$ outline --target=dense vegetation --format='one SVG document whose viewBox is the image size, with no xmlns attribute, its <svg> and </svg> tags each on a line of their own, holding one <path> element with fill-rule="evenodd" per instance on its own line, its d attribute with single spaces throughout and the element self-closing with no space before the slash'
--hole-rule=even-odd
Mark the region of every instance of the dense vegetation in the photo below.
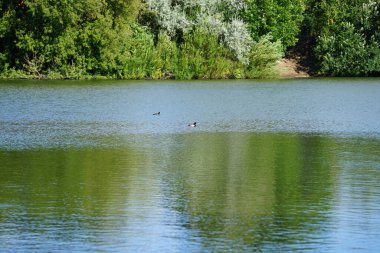
<svg viewBox="0 0 380 253">
<path fill-rule="evenodd" d="M 318 63 L 317 68 L 318 72 L 323 75 L 340 76 L 356 76 L 379 75 L 380 71 L 380 1 L 369 0 L 323 1 L 322 2 L 314 0 L 314 6 L 309 25 L 312 31 L 318 35 L 315 50 L 315 55 Z M 319 16 L 315 13 L 322 13 L 323 15 Z"/>
<path fill-rule="evenodd" d="M 357 76 L 378 75 L 380 71 L 380 2 L 371 0 L 274 0 L 268 1 L 248 0 L 45 0 L 3 0 L 0 4 L 0 76 L 8 78 L 98 78 L 102 77 L 135 79 L 148 78 L 173 78 L 180 79 L 203 78 L 255 78 L 276 76 L 276 62 L 283 56 L 285 51 L 307 41 L 308 55 L 316 63 L 311 66 L 316 74 L 338 76 Z"/>
</svg>

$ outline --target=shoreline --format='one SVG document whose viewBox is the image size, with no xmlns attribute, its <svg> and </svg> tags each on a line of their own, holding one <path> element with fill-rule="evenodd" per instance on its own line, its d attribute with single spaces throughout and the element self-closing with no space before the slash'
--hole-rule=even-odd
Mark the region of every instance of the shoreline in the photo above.
<svg viewBox="0 0 380 253">
<path fill-rule="evenodd" d="M 162 78 L 151 78 L 151 77 L 132 79 L 127 79 L 111 77 L 96 75 L 87 75 L 79 77 L 62 77 L 43 75 L 37 76 L 31 75 L 27 75 L 23 73 L 18 72 L 17 74 L 13 73 L 8 76 L 5 75 L 1 76 L 0 74 L 0 81 L 13 80 L 55 80 L 59 81 L 82 80 L 86 81 L 95 80 L 127 80 L 132 81 L 157 80 L 155 81 L 164 80 L 175 80 L 179 81 L 200 80 L 247 80 L 250 78 L 208 78 L 186 79 L 176 79 L 171 75 L 167 75 Z M 321 78 L 375 78 L 380 76 L 325 76 L 315 75 L 310 72 L 309 68 L 302 65 L 297 57 L 286 57 L 277 61 L 276 65 L 278 72 L 278 76 L 274 77 L 252 78 L 252 80 L 284 79 Z"/>
<path fill-rule="evenodd" d="M 88 75 L 68 77 L 57 75 L 47 75 L 43 74 L 37 75 L 29 75 L 16 70 L 17 71 L 11 72 L 2 76 L 0 74 L 0 80 L 243 80 L 248 78 L 237 78 L 233 77 L 229 78 L 217 78 L 213 79 L 209 78 L 185 79 L 175 79 L 173 75 L 164 75 L 160 78 L 144 77 L 146 78 L 129 79 L 117 78 L 108 76 L 94 75 Z M 301 64 L 299 59 L 293 57 L 291 58 L 286 57 L 279 59 L 276 63 L 277 71 L 278 75 L 274 79 L 285 79 L 310 78 L 315 76 L 308 73 L 308 69 Z M 257 78 L 253 79 L 273 79 L 273 77 L 267 76 L 269 77 Z"/>
<path fill-rule="evenodd" d="M 282 80 L 282 78 L 286 79 L 299 78 L 308 78 L 312 77 L 311 75 L 304 70 L 303 69 L 298 60 L 293 58 L 281 58 L 277 63 L 277 64 L 279 71 L 279 76 Z"/>
</svg>

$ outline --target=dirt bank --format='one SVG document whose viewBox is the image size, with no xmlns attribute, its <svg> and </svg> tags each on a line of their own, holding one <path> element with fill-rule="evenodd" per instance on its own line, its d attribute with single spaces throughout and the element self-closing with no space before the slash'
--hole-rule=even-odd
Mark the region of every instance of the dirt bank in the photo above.
<svg viewBox="0 0 380 253">
<path fill-rule="evenodd" d="M 280 77 L 283 78 L 303 78 L 310 77 L 310 76 L 304 69 L 300 64 L 298 59 L 296 58 L 284 58 L 279 61 L 278 60 L 278 65 L 280 72 Z"/>
</svg>

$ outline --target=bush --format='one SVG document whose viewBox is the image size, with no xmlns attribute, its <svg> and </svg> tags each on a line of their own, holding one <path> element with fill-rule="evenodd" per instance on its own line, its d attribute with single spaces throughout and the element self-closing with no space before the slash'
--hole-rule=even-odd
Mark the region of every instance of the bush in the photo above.
<svg viewBox="0 0 380 253">
<path fill-rule="evenodd" d="M 164 31 L 174 40 L 179 43 L 183 42 L 183 35 L 191 33 L 197 29 L 201 29 L 205 32 L 216 35 L 224 40 L 217 40 L 230 49 L 238 60 L 244 64 L 248 64 L 247 58 L 252 40 L 248 31 L 245 23 L 238 18 L 239 13 L 245 6 L 244 1 L 234 0 L 206 0 L 202 1 L 186 0 L 179 1 L 173 0 L 146 0 L 147 8 L 141 16 L 145 18 L 139 21 L 143 24 L 149 25 L 154 34 L 158 33 L 157 29 Z M 155 14 L 155 18 L 151 17 Z"/>
<path fill-rule="evenodd" d="M 86 0 L 68 1 L 25 0 L 21 1 L 6 1 L 0 5 L 0 72 L 2 77 L 41 78 L 55 79 L 112 78 L 135 79 L 151 78 L 155 79 L 170 78 L 184 79 L 261 77 L 266 73 L 272 73 L 275 52 L 280 44 L 270 42 L 269 37 L 254 43 L 247 29 L 247 25 L 236 16 L 246 7 L 245 3 L 239 0 L 176 1 L 172 0 L 147 1 L 142 15 L 138 15 L 140 7 L 140 0 Z M 153 27 L 144 27 L 135 23 L 138 17 L 144 21 Z"/>
<path fill-rule="evenodd" d="M 354 6 L 347 6 L 346 9 L 342 8 L 342 12 L 346 11 L 345 18 L 346 22 L 332 23 L 323 31 L 322 36 L 319 36 L 315 50 L 315 54 L 319 62 L 319 74 L 331 76 L 363 76 L 380 74 L 380 17 L 379 13 L 380 7 L 380 3 L 372 1 L 368 1 L 370 2 Z"/>
<path fill-rule="evenodd" d="M 152 76 L 153 79 L 173 78 L 175 68 L 178 62 L 178 56 L 179 52 L 175 42 L 171 41 L 170 37 L 165 33 L 162 32 L 158 35 L 157 44 L 155 48 L 154 58 L 152 59 L 155 67 L 155 72 Z"/>
<path fill-rule="evenodd" d="M 183 43 L 180 48 L 178 63 L 175 69 L 175 78 L 180 79 L 193 79 L 216 78 L 227 78 L 233 74 L 236 63 L 231 59 L 233 56 L 229 50 L 222 45 L 218 43 L 218 39 L 216 35 L 210 34 L 201 29 L 196 29 L 194 32 L 185 34 Z"/>
<path fill-rule="evenodd" d="M 248 28 L 254 40 L 258 41 L 260 37 L 268 34 L 271 34 L 274 41 L 280 40 L 283 46 L 283 50 L 296 44 L 304 16 L 303 15 L 306 4 L 306 0 L 277 0 L 269 1 L 247 0 L 246 1 L 247 8 L 245 8 L 241 15 L 248 26 Z"/>
<path fill-rule="evenodd" d="M 346 76 L 350 75 L 357 76 L 363 75 L 367 72 L 366 61 L 369 57 L 366 46 L 366 42 L 362 35 L 355 32 L 353 25 L 349 23 L 347 23 L 337 27 L 341 30 L 334 35 L 327 36 L 325 35 L 320 37 L 317 46 L 315 50 L 319 60 L 320 60 L 320 74 L 334 76 Z"/>
<path fill-rule="evenodd" d="M 250 64 L 246 68 L 246 77 L 251 78 L 273 78 L 278 76 L 277 61 L 280 60 L 283 55 L 282 46 L 280 41 L 272 42 L 271 43 L 272 37 L 268 35 L 260 38 L 259 41 L 254 43 L 251 50 L 249 58 Z"/>
</svg>

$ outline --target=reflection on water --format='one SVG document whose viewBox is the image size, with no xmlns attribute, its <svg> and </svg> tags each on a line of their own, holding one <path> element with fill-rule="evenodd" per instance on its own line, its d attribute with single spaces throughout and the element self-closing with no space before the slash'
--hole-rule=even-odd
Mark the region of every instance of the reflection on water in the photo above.
<svg viewBox="0 0 380 253">
<path fill-rule="evenodd" d="M 377 239 L 380 234 L 380 186 L 380 142 L 376 139 L 354 139 L 288 134 L 242 133 L 193 133 L 175 135 L 139 136 L 130 145 L 120 149 L 97 148 L 41 149 L 6 151 L 0 152 L 0 248 L 7 250 L 42 250 L 50 251 L 66 249 L 90 250 L 174 252 L 183 251 L 217 251 L 221 252 L 242 251 L 321 251 L 335 252 L 341 250 L 349 251 L 359 248 L 363 252 L 376 250 L 380 246 Z"/>
<path fill-rule="evenodd" d="M 176 85 L 172 83 L 107 84 L 67 83 L 57 86 L 15 82 L 0 85 L 0 250 L 7 252 L 97 251 L 126 252 L 374 252 L 380 247 L 380 124 L 378 116 L 380 87 L 373 79 L 359 83 L 333 80 L 329 83 L 320 83 L 316 80 L 253 84 L 249 82 L 199 82 Z M 199 127 L 189 129 L 187 122 L 199 121 Z M 159 118 L 151 114 L 156 111 L 161 111 Z"/>
</svg>

